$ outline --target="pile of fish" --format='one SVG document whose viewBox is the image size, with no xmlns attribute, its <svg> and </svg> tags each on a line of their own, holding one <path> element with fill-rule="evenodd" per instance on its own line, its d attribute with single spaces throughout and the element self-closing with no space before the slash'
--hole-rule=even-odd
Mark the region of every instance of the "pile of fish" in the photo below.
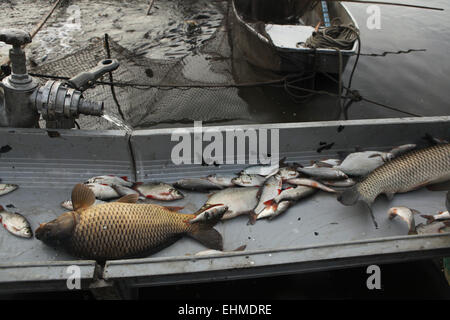
<svg viewBox="0 0 450 320">
<path fill-rule="evenodd" d="M 405 207 L 397 207 L 391 208 L 388 212 L 388 216 L 390 220 L 391 220 L 398 216 L 401 219 L 407 223 L 408 227 L 408 234 L 430 234 L 439 233 L 450 232 L 450 192 L 448 192 L 446 198 L 446 207 L 447 211 L 442 211 L 437 214 L 433 215 L 423 215 L 417 210 Z M 426 224 L 421 223 L 416 226 L 414 215 L 421 215 L 421 217 L 426 219 Z"/>
<path fill-rule="evenodd" d="M 142 183 L 129 181 L 127 177 L 120 177 L 108 175 L 93 177 L 74 187 L 71 201 L 64 201 L 61 205 L 69 210 L 56 219 L 40 225 L 36 232 L 36 238 L 52 246 L 62 246 L 76 256 L 102 261 L 112 259 L 146 256 L 172 244 L 183 236 L 191 237 L 213 250 L 222 250 L 222 236 L 212 227 L 220 220 L 230 219 L 242 215 L 248 215 L 251 225 L 260 219 L 272 219 L 284 213 L 297 202 L 314 194 L 320 190 L 335 194 L 342 204 L 347 205 L 363 202 L 370 208 L 377 196 L 383 193 L 391 197 L 396 193 L 412 191 L 426 185 L 435 190 L 449 189 L 450 173 L 450 143 L 442 143 L 413 151 L 416 145 L 406 145 L 395 148 L 388 152 L 369 151 L 350 153 L 341 159 L 322 159 L 305 166 L 295 163 L 286 163 L 285 159 L 273 165 L 253 165 L 235 174 L 215 174 L 202 178 L 187 178 L 179 180 L 172 184 L 161 182 Z M 388 216 L 391 220 L 397 216 L 407 222 L 410 234 L 423 234 L 450 231 L 450 193 L 447 193 L 447 211 L 434 215 L 421 215 L 428 222 L 415 225 L 414 216 L 420 212 L 406 207 L 397 207 L 389 209 Z M 170 201 L 179 200 L 185 197 L 179 189 L 200 192 L 211 192 L 203 206 L 193 214 L 178 213 L 183 208 L 158 205 L 147 200 Z M 9 213 L 0 206 L 0 216 L 2 223 L 9 232 L 22 237 L 32 237 L 30 226 L 24 217 L 17 213 Z M 13 191 L 17 186 L 0 184 L 0 190 Z"/>
</svg>

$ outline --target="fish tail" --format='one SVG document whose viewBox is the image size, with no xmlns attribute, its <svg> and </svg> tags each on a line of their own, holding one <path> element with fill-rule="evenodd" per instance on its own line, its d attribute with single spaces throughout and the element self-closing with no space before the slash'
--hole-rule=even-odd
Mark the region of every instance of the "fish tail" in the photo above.
<svg viewBox="0 0 450 320">
<path fill-rule="evenodd" d="M 359 201 L 362 200 L 361 194 L 359 192 L 357 188 L 357 186 L 354 186 L 350 188 L 346 190 L 345 190 L 338 195 L 337 200 L 343 204 L 343 205 L 350 206 L 355 204 Z"/>
<path fill-rule="evenodd" d="M 188 236 L 198 241 L 206 247 L 211 249 L 223 251 L 223 240 L 221 234 L 217 230 L 213 228 L 213 224 L 209 221 L 207 223 L 198 221 L 200 222 L 191 224 L 188 232 L 187 233 Z"/>
</svg>

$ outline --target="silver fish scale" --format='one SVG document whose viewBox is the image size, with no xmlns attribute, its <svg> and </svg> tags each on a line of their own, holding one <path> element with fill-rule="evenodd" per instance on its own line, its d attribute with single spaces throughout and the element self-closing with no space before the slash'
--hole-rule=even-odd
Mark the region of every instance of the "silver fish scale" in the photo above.
<svg viewBox="0 0 450 320">
<path fill-rule="evenodd" d="M 410 191 L 423 184 L 444 177 L 450 178 L 450 143 L 443 145 L 438 145 L 410 152 L 392 160 L 377 168 L 363 181 L 357 185 L 357 189 L 362 199 L 368 203 L 372 203 L 378 195 L 384 193 L 391 194 Z"/>
</svg>

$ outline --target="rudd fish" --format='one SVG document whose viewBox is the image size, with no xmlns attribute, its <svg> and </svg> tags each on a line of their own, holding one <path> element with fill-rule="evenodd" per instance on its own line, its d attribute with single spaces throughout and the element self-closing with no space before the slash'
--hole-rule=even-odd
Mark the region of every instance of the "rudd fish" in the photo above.
<svg viewBox="0 0 450 320">
<path fill-rule="evenodd" d="M 374 170 L 393 158 L 392 154 L 384 152 L 372 151 L 365 151 L 363 152 L 357 152 L 349 154 L 343 161 L 340 165 L 339 165 L 334 168 L 338 169 L 348 175 L 355 176 L 365 176 L 370 173 Z"/>
<path fill-rule="evenodd" d="M 286 181 L 288 184 L 295 185 L 309 186 L 314 188 L 322 190 L 326 192 L 334 193 L 336 192 L 335 190 L 324 185 L 314 180 L 305 178 L 296 178 L 294 179 L 290 179 Z"/>
<path fill-rule="evenodd" d="M 371 205 L 380 194 L 385 194 L 391 199 L 395 193 L 401 193 L 411 191 L 427 185 L 439 183 L 450 180 L 450 144 L 442 144 L 418 150 L 414 150 L 390 161 L 381 166 L 376 169 L 363 180 L 351 188 L 341 193 L 338 197 L 338 201 L 345 205 L 353 205 L 359 202 L 365 203 L 368 207 L 375 225 L 377 225 L 371 209 Z"/>
<path fill-rule="evenodd" d="M 287 166 L 285 167 L 281 167 L 278 172 L 278 173 L 281 177 L 283 181 L 296 178 L 300 175 L 296 168 L 295 168 Z"/>
<path fill-rule="evenodd" d="M 264 176 L 270 176 L 276 174 L 278 171 L 280 166 L 279 163 L 275 163 L 277 164 L 267 165 L 257 165 L 248 167 L 244 169 L 241 173 L 248 174 L 254 174 Z"/>
<path fill-rule="evenodd" d="M 426 225 L 422 224 L 417 225 L 416 230 L 418 234 L 432 234 L 450 232 L 450 221 L 436 221 L 434 222 Z"/>
<path fill-rule="evenodd" d="M 33 234 L 29 223 L 25 217 L 18 213 L 12 213 L 7 211 L 0 205 L 0 222 L 4 227 L 7 230 L 14 235 L 19 237 L 26 238 L 32 238 Z"/>
<path fill-rule="evenodd" d="M 87 187 L 92 190 L 92 191 L 97 199 L 104 200 L 108 200 L 118 198 L 120 197 L 119 193 L 112 187 L 108 185 L 106 185 L 95 183 L 90 183 L 85 185 L 87 186 Z"/>
<path fill-rule="evenodd" d="M 71 200 L 68 200 L 64 201 L 60 204 L 61 206 L 62 207 L 68 210 L 73 211 L 73 207 L 72 202 Z M 107 202 L 100 200 L 96 199 L 94 205 L 100 204 L 107 203 Z"/>
<path fill-rule="evenodd" d="M 207 250 L 201 251 L 195 254 L 195 256 L 199 256 L 214 255 L 221 255 L 235 252 L 244 251 L 246 247 L 246 245 L 242 245 L 244 246 L 241 246 L 232 251 L 227 251 L 211 250 Z"/>
<path fill-rule="evenodd" d="M 187 222 L 191 224 L 193 223 L 200 222 L 200 221 L 207 222 L 211 220 L 215 220 L 217 215 L 221 215 L 220 216 L 219 220 L 229 208 L 225 205 L 221 204 L 214 204 L 200 210 L 196 213 L 195 214 L 195 218 L 191 219 Z"/>
<path fill-rule="evenodd" d="M 112 175 L 102 175 L 104 176 L 99 176 L 93 177 L 89 179 L 84 183 L 87 184 L 94 183 L 98 184 L 109 185 L 109 186 L 116 185 L 128 187 L 133 187 L 134 183 L 127 180 L 129 179 L 125 176 L 119 177 Z"/>
<path fill-rule="evenodd" d="M 390 220 L 391 220 L 398 216 L 399 217 L 404 221 L 407 223 L 409 230 L 408 234 L 416 234 L 416 227 L 415 223 L 414 214 L 418 214 L 421 213 L 414 209 L 412 209 L 405 207 L 392 207 L 388 212 L 388 216 Z"/>
<path fill-rule="evenodd" d="M 256 219 L 258 220 L 260 219 L 267 218 L 271 220 L 276 217 L 283 213 L 291 206 L 293 202 L 289 201 L 282 201 L 279 203 L 273 203 L 269 206 L 268 206 L 259 213 Z"/>
<path fill-rule="evenodd" d="M 223 187 L 208 180 L 203 178 L 190 178 L 188 179 L 183 179 L 179 180 L 173 184 L 175 187 L 188 190 L 195 191 L 203 192 L 207 192 L 210 190 L 219 189 L 223 189 Z"/>
<path fill-rule="evenodd" d="M 207 247 L 217 250 L 222 250 L 222 236 L 212 227 L 222 216 L 217 215 L 215 220 L 190 224 L 186 222 L 196 217 L 192 215 L 178 213 L 161 206 L 150 204 L 136 204 L 138 197 L 134 195 L 128 195 L 115 202 L 98 205 L 94 205 L 95 197 L 91 190 L 82 184 L 77 184 L 72 191 L 72 201 L 75 210 L 63 214 L 53 221 L 40 225 L 36 232 L 36 238 L 51 246 L 62 247 L 75 256 L 86 259 L 92 259 L 103 262 L 107 260 L 148 256 L 172 244 L 184 236 L 192 237 Z"/>
<path fill-rule="evenodd" d="M 172 201 L 182 199 L 184 198 L 184 195 L 178 190 L 171 185 L 163 182 L 154 182 L 152 183 L 139 184 L 135 186 L 135 190 L 139 193 L 146 198 L 151 199 L 163 201 Z"/>
<path fill-rule="evenodd" d="M 450 220 L 450 215 L 449 211 L 444 211 L 446 212 L 440 212 L 439 214 L 435 215 L 422 215 L 420 216 L 426 219 L 428 224 L 433 222 L 436 221 L 446 220 Z"/>
<path fill-rule="evenodd" d="M 5 195 L 16 190 L 18 187 L 18 185 L 12 184 L 0 184 L 0 196 L 3 195 Z"/>
<path fill-rule="evenodd" d="M 302 173 L 315 178 L 322 179 L 327 179 L 331 180 L 340 179 L 347 179 L 348 177 L 345 173 L 340 170 L 336 168 L 324 167 L 313 166 L 311 167 L 298 168 L 297 170 Z"/>
<path fill-rule="evenodd" d="M 255 222 L 257 215 L 263 211 L 267 207 L 273 204 L 273 199 L 281 193 L 282 185 L 282 178 L 277 174 L 267 179 L 260 191 L 260 195 L 258 204 L 254 210 L 254 214 L 250 218 L 249 223 L 252 224 Z"/>
<path fill-rule="evenodd" d="M 235 177 L 236 179 L 236 175 L 233 174 L 225 175 L 212 174 L 207 177 L 208 180 L 213 183 L 219 185 L 223 187 L 230 187 L 234 186 L 234 183 L 232 181 Z"/>
<path fill-rule="evenodd" d="M 233 179 L 232 181 L 234 185 L 245 187 L 258 187 L 263 185 L 266 178 L 262 176 L 254 174 L 241 174 L 240 176 Z"/>
<path fill-rule="evenodd" d="M 228 207 L 228 209 L 224 215 L 223 214 L 222 220 L 230 219 L 240 215 L 252 213 L 258 202 L 257 196 L 259 191 L 259 187 L 248 187 L 246 188 L 228 188 L 217 192 L 211 195 L 203 207 L 216 204 L 222 204 Z"/>
<path fill-rule="evenodd" d="M 326 159 L 318 161 L 314 163 L 317 167 L 334 167 L 340 165 L 342 162 L 343 161 L 339 159 L 335 159 L 329 158 L 331 159 Z"/>
<path fill-rule="evenodd" d="M 314 194 L 317 190 L 316 188 L 305 186 L 298 186 L 294 188 L 291 187 L 284 190 L 277 196 L 274 198 L 274 202 L 277 203 L 287 200 L 292 201 L 297 201 L 310 195 Z"/>
</svg>

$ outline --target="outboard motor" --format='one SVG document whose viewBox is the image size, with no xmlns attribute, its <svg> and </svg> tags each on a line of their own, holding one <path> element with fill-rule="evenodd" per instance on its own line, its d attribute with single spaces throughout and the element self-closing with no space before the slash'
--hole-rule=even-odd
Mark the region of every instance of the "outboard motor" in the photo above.
<svg viewBox="0 0 450 320">
<path fill-rule="evenodd" d="M 0 41 L 13 46 L 9 53 L 11 65 L 11 74 L 3 79 L 0 83 L 0 127 L 37 127 L 40 116 L 46 121 L 46 128 L 52 128 L 69 129 L 74 127 L 76 119 L 80 114 L 98 116 L 103 116 L 103 102 L 92 102 L 84 99 L 82 92 L 94 85 L 95 81 L 100 78 L 106 73 L 116 70 L 119 66 L 119 61 L 112 59 L 101 60 L 95 68 L 87 72 L 83 72 L 64 82 L 60 81 L 49 80 L 45 85 L 40 86 L 38 81 L 27 73 L 25 53 L 21 47 L 31 42 L 30 34 L 21 30 L 13 29 L 0 30 Z"/>
</svg>

